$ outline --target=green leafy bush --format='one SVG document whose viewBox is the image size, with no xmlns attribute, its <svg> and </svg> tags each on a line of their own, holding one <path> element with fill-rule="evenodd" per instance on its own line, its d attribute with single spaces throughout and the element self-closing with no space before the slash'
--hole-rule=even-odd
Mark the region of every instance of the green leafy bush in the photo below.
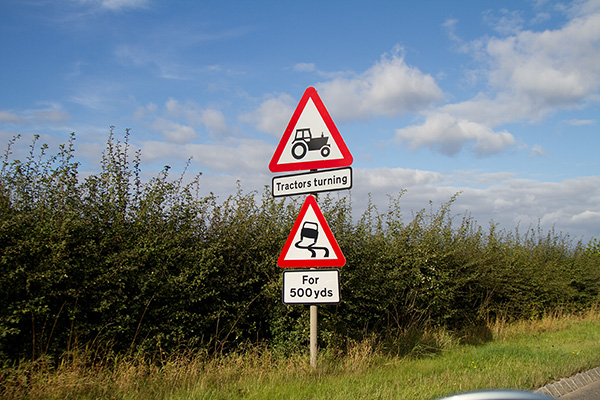
<svg viewBox="0 0 600 400">
<path fill-rule="evenodd" d="M 281 304 L 281 272 L 275 263 L 300 209 L 302 199 L 273 200 L 267 187 L 263 193 L 244 193 L 240 186 L 235 194 L 222 201 L 214 196 L 199 197 L 201 180 L 199 175 L 184 184 L 184 175 L 172 180 L 168 166 L 147 182 L 141 181 L 141 153 L 131 154 L 128 130 L 121 142 L 110 132 L 99 172 L 80 180 L 74 152 L 75 135 L 53 155 L 46 154 L 48 147 L 34 140 L 24 161 L 13 158 L 11 150 L 18 137 L 8 144 L 0 174 L 0 358 L 11 360 L 61 355 L 86 348 L 92 358 L 140 351 L 158 358 L 188 348 L 218 353 L 256 343 L 264 343 L 285 352 L 308 341 L 307 308 Z M 401 213 L 401 191 L 384 214 L 371 205 L 355 223 L 349 197 L 320 196 L 319 203 L 348 261 L 341 271 L 342 303 L 319 308 L 321 346 L 343 349 L 347 342 L 375 335 L 393 351 L 402 352 L 396 339 L 429 326 L 441 327 L 465 336 L 468 329 L 498 316 L 516 319 L 532 318 L 559 307 L 575 312 L 598 302 L 600 281 L 598 242 L 572 244 L 567 236 L 531 230 L 524 234 L 499 231 L 493 223 L 486 231 L 467 215 L 457 226 L 449 216 L 456 195 L 436 210 L 431 206 L 414 214 L 411 221 L 405 222 Z"/>
</svg>

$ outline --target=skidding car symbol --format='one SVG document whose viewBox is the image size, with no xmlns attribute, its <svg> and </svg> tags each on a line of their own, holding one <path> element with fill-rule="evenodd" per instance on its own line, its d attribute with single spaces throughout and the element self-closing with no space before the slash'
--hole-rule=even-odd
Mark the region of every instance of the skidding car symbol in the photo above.
<svg viewBox="0 0 600 400">
<path fill-rule="evenodd" d="M 319 232 L 318 231 L 319 224 L 313 222 L 305 221 L 302 227 L 300 241 L 294 244 L 296 248 L 303 249 L 308 249 L 311 253 L 311 258 L 315 258 L 317 254 L 315 250 L 324 250 L 324 256 L 325 258 L 329 257 L 329 249 L 325 247 L 320 247 L 314 246 L 317 242 Z"/>
<path fill-rule="evenodd" d="M 296 130 L 296 132 L 291 151 L 294 158 L 298 160 L 303 158 L 307 153 L 309 151 L 315 151 L 319 150 L 322 157 L 327 158 L 331 151 L 330 146 L 331 145 L 327 144 L 329 138 L 324 136 L 313 138 L 311 133 L 310 128 L 301 128 Z"/>
</svg>

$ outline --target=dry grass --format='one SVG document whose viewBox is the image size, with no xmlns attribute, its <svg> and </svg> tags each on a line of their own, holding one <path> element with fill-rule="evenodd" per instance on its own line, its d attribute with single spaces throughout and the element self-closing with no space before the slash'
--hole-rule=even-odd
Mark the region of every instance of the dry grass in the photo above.
<svg viewBox="0 0 600 400">
<path fill-rule="evenodd" d="M 422 333 L 411 357 L 390 356 L 381 344 L 373 338 L 348 345 L 347 352 L 322 351 L 317 371 L 310 370 L 307 354 L 280 355 L 266 348 L 255 348 L 214 358 L 205 354 L 183 354 L 157 362 L 140 356 L 108 357 L 91 364 L 88 352 L 72 353 L 57 365 L 43 359 L 0 369 L 1 397 L 7 399 L 93 399 L 248 398 L 401 398 L 428 399 L 456 391 L 489 387 L 533 388 L 570 373 L 600 364 L 600 346 L 599 341 L 600 313 L 596 307 L 585 314 L 565 316 L 559 312 L 547 315 L 538 320 L 509 323 L 501 320 L 488 325 L 494 340 L 483 345 L 460 345 L 456 337 L 444 331 Z"/>
<path fill-rule="evenodd" d="M 596 304 L 584 312 L 577 314 L 567 314 L 561 309 L 546 313 L 538 319 L 513 321 L 509 322 L 507 318 L 501 317 L 487 324 L 493 336 L 494 340 L 502 340 L 522 335 L 530 335 L 534 333 L 551 332 L 566 329 L 574 323 L 583 322 L 583 321 L 594 322 L 600 321 L 600 304 Z"/>
</svg>

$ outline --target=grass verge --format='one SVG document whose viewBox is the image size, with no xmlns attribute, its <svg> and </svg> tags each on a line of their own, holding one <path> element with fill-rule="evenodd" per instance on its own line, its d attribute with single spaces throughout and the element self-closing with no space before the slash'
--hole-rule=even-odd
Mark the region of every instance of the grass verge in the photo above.
<svg viewBox="0 0 600 400">
<path fill-rule="evenodd" d="M 412 356 L 392 357 L 381 351 L 376 342 L 369 340 L 350 346 L 345 354 L 324 351 L 320 355 L 319 366 L 315 371 L 309 368 L 307 354 L 279 355 L 267 349 L 252 348 L 244 352 L 215 358 L 202 355 L 183 355 L 155 363 L 147 362 L 144 357 L 105 359 L 90 365 L 84 354 L 72 354 L 56 366 L 42 360 L 22 363 L 15 367 L 4 366 L 0 372 L 1 398 L 11 399 L 236 399 L 434 399 L 449 393 L 486 388 L 507 388 L 534 389 L 564 377 L 600 365 L 600 311 L 594 310 L 583 316 L 548 316 L 538 320 L 508 324 L 498 323 L 486 327 L 494 340 L 478 345 L 461 345 L 446 332 L 429 333 L 429 343 L 436 342 L 440 351 L 428 352 L 416 348 Z"/>
</svg>

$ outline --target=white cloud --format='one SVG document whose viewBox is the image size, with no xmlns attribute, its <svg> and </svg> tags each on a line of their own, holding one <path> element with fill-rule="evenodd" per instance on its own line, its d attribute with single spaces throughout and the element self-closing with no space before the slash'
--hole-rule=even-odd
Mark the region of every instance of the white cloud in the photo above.
<svg viewBox="0 0 600 400">
<path fill-rule="evenodd" d="M 468 41 L 463 40 L 456 32 L 459 21 L 454 18 L 450 18 L 442 23 L 442 27 L 446 32 L 448 36 L 454 44 L 454 50 L 460 53 L 471 54 L 476 56 L 480 52 L 484 46 L 484 41 L 480 39 Z"/>
<path fill-rule="evenodd" d="M 321 97 L 327 105 L 329 112 L 339 120 L 348 120 L 378 116 L 394 117 L 411 112 L 417 112 L 428 108 L 434 103 L 442 99 L 442 92 L 431 75 L 426 74 L 417 69 L 406 64 L 403 56 L 399 54 L 399 48 L 390 55 L 383 55 L 379 62 L 365 72 L 352 78 L 337 78 L 317 84 Z"/>
<path fill-rule="evenodd" d="M 497 90 L 507 96 L 507 100 L 520 104 L 523 112 L 512 116 L 536 120 L 559 109 L 578 107 L 583 102 L 591 100 L 600 87 L 600 71 L 597 67 L 600 63 L 600 13 L 574 19 L 561 29 L 539 32 L 523 31 L 514 36 L 504 39 L 493 38 L 489 40 L 486 50 L 490 58 L 490 67 L 489 82 Z"/>
<path fill-rule="evenodd" d="M 173 53 L 173 48 L 169 46 L 159 45 L 151 49 L 147 49 L 142 46 L 128 45 L 122 44 L 115 47 L 114 53 L 117 60 L 122 66 L 139 68 L 148 67 L 153 69 L 158 76 L 165 79 L 180 80 L 184 80 L 189 79 L 191 75 L 191 71 L 178 64 L 178 57 Z M 160 47 L 162 51 L 156 51 L 156 47 Z"/>
<path fill-rule="evenodd" d="M 358 218 L 366 208 L 369 196 L 382 214 L 386 212 L 390 201 L 389 194 L 393 197 L 406 190 L 399 202 L 406 223 L 411 220 L 413 212 L 428 208 L 430 200 L 435 211 L 437 206 L 446 202 L 455 194 L 461 192 L 451 209 L 458 222 L 462 216 L 469 214 L 485 229 L 492 220 L 502 228 L 512 232 L 517 226 L 522 233 L 532 227 L 537 230 L 538 222 L 543 230 L 549 230 L 556 226 L 557 230 L 576 236 L 585 236 L 586 240 L 594 236 L 600 236 L 598 218 L 600 214 L 600 176 L 592 176 L 553 182 L 541 182 L 529 179 L 519 179 L 509 172 L 457 171 L 441 172 L 400 168 L 385 168 L 365 169 L 355 168 L 353 188 L 350 192 L 354 218 Z M 274 145 L 260 140 L 249 140 L 231 137 L 217 144 L 182 143 L 158 141 L 144 141 L 136 144 L 142 149 L 143 162 L 171 164 L 192 158 L 191 171 L 204 172 L 202 190 L 228 195 L 234 192 L 237 179 L 241 180 L 244 191 L 257 191 L 261 193 L 272 177 L 268 171 L 266 161 L 273 155 Z M 333 196 L 345 196 L 348 192 L 336 192 Z"/>
<path fill-rule="evenodd" d="M 220 110 L 212 109 L 206 109 L 202 111 L 201 120 L 211 136 L 215 137 L 220 136 L 225 136 L 230 134 L 230 130 L 226 122 L 225 116 L 223 114 Z"/>
<path fill-rule="evenodd" d="M 192 143 L 184 144 L 155 141 L 145 141 L 140 143 L 143 159 L 147 161 L 163 161 L 168 164 L 170 160 L 186 160 L 191 157 L 194 163 L 215 172 L 226 172 L 243 173 L 249 175 L 257 173 L 267 173 L 267 160 L 271 158 L 274 146 L 259 140 L 237 139 L 230 139 L 224 144 L 202 144 Z M 265 185 L 269 181 L 265 179 Z"/>
<path fill-rule="evenodd" d="M 126 8 L 135 8 L 144 7 L 148 4 L 148 0 L 101 0 L 102 7 L 108 8 L 112 10 L 116 10 Z"/>
<path fill-rule="evenodd" d="M 165 104 L 165 112 L 167 117 L 182 117 L 189 125 L 198 127 L 202 126 L 206 129 L 210 136 L 217 138 L 231 135 L 231 130 L 228 125 L 225 117 L 221 111 L 213 108 L 204 108 L 192 101 L 182 104 L 171 97 Z"/>
<path fill-rule="evenodd" d="M 293 66 L 293 70 L 297 72 L 312 72 L 316 71 L 316 67 L 314 63 L 298 63 Z"/>
<path fill-rule="evenodd" d="M 294 99 L 290 96 L 286 94 L 282 94 L 276 97 L 272 97 L 262 102 L 258 108 L 251 112 L 240 116 L 240 120 L 253 125 L 261 131 L 272 135 L 277 138 L 280 138 L 285 130 L 294 110 Z"/>
<path fill-rule="evenodd" d="M 426 121 L 421 125 L 415 125 L 396 130 L 395 140 L 400 143 L 406 142 L 414 149 L 425 147 L 437 152 L 447 155 L 455 155 L 464 147 L 470 143 L 474 143 L 474 150 L 477 155 L 484 156 L 498 153 L 515 144 L 514 136 L 507 132 L 495 132 L 486 126 L 466 119 L 458 118 L 448 114 L 436 112 L 428 115 Z"/>
<path fill-rule="evenodd" d="M 184 125 L 171 121 L 167 120 L 163 118 L 157 118 L 151 126 L 151 128 L 155 130 L 160 131 L 168 142 L 173 143 L 188 143 L 195 139 L 197 135 L 195 131 L 192 127 Z"/>
<path fill-rule="evenodd" d="M 566 10 L 568 14 L 574 17 L 578 17 L 585 16 L 591 14 L 600 12 L 600 2 L 597 0 L 578 0 L 573 2 L 567 6 Z"/>
<path fill-rule="evenodd" d="M 458 187 L 488 187 L 491 185 L 510 180 L 515 178 L 515 173 L 505 171 L 497 172 L 487 172 L 480 170 L 457 170 L 453 171 L 451 175 L 444 175 L 442 181 L 441 181 L 443 185 L 448 185 Z"/>
<path fill-rule="evenodd" d="M 530 22 L 535 25 L 536 24 L 542 23 L 550 19 L 551 18 L 551 14 L 547 12 L 539 12 L 532 18 Z"/>
<path fill-rule="evenodd" d="M 570 120 L 562 121 L 565 123 L 569 125 L 576 126 L 584 126 L 596 124 L 594 120 L 584 120 L 576 119 L 572 119 Z"/>
<path fill-rule="evenodd" d="M 313 63 L 299 63 L 292 68 L 296 71 L 307 72 L 317 72 L 322 76 L 336 76 L 334 78 L 315 85 L 329 112 L 337 122 L 381 116 L 394 117 L 411 112 L 422 111 L 443 98 L 441 89 L 437 86 L 433 77 L 407 65 L 396 48 L 391 55 L 384 54 L 378 62 L 366 71 L 349 78 L 347 73 L 328 74 L 318 71 Z M 295 101 L 286 93 L 277 97 L 266 99 L 255 111 L 241 116 L 242 120 L 252 124 L 262 131 L 278 137 L 282 134 L 294 109 Z"/>
<path fill-rule="evenodd" d="M 71 118 L 69 113 L 63 110 L 59 109 L 49 109 L 45 110 L 41 110 L 34 113 L 34 120 L 41 122 L 47 122 L 54 123 L 66 121 Z"/>
<path fill-rule="evenodd" d="M 144 106 L 138 106 L 135 111 L 134 114 L 134 119 L 137 120 L 143 119 L 148 113 L 152 114 L 156 113 L 158 109 L 157 105 L 151 102 Z"/>
<path fill-rule="evenodd" d="M 515 138 L 509 132 L 496 132 L 495 128 L 503 124 L 518 122 L 538 122 L 557 111 L 582 107 L 587 103 L 598 101 L 600 85 L 600 14 L 598 7 L 591 7 L 591 2 L 581 2 L 580 8 L 594 11 L 587 14 L 577 13 L 578 17 L 573 19 L 560 29 L 536 32 L 521 29 L 522 19 L 519 14 L 501 11 L 500 15 L 487 15 L 485 19 L 505 34 L 513 34 L 507 37 L 494 37 L 465 42 L 455 34 L 456 20 L 447 20 L 444 25 L 451 39 L 458 43 L 460 51 L 471 54 L 478 61 L 484 60 L 488 66 L 477 72 L 478 76 L 487 79 L 488 89 L 467 100 L 440 106 L 436 112 L 428 114 L 424 125 L 408 127 L 396 130 L 396 139 L 402 142 L 408 142 L 413 148 L 426 147 L 434 151 L 449 155 L 455 154 L 470 142 L 475 143 L 475 151 L 478 155 L 495 154 L 515 144 Z M 533 147 L 531 155 L 542 155 L 546 152 L 539 147 Z"/>
<path fill-rule="evenodd" d="M 600 212 L 600 176 L 591 176 L 565 180 L 560 182 L 542 182 L 530 180 L 512 180 L 488 188 L 484 193 L 488 203 L 494 199 L 497 206 L 493 210 L 497 216 L 496 220 L 502 220 L 505 225 L 514 224 L 520 224 L 523 228 L 532 225 L 537 226 L 538 220 L 544 229 L 551 229 L 554 225 L 565 233 L 586 234 L 588 239 L 599 235 L 598 226 L 596 218 L 585 219 L 580 216 L 585 215 L 593 216 Z M 500 199 L 503 205 L 498 206 Z"/>
<path fill-rule="evenodd" d="M 135 48 L 130 45 L 121 44 L 115 47 L 114 53 L 117 59 L 122 65 L 127 66 L 141 67 L 142 66 L 153 63 L 154 57 L 139 48 Z"/>
<path fill-rule="evenodd" d="M 543 146 L 537 144 L 533 146 L 530 152 L 530 157 L 536 157 L 543 156 L 547 156 L 547 154 Z"/>
<path fill-rule="evenodd" d="M 24 110 L 18 113 L 12 112 L 13 111 L 0 110 L 0 123 L 6 123 L 23 125 L 24 124 L 34 124 L 45 123 L 56 124 L 67 121 L 71 118 L 70 114 L 66 111 L 62 109 L 61 105 L 57 103 L 49 103 L 48 107 Z"/>
<path fill-rule="evenodd" d="M 586 210 L 578 214 L 570 216 L 571 221 L 574 223 L 589 223 L 597 225 L 600 225 L 600 211 Z"/>
<path fill-rule="evenodd" d="M 117 10 L 127 9 L 144 8 L 148 6 L 150 0 L 79 0 L 80 3 L 85 4 L 89 4 L 113 11 L 119 11 Z"/>
<path fill-rule="evenodd" d="M 501 9 L 496 12 L 490 10 L 484 13 L 484 22 L 488 23 L 497 32 L 502 35 L 507 35 L 512 34 L 521 30 L 524 22 L 522 15 L 519 11 L 510 11 L 506 9 Z"/>
<path fill-rule="evenodd" d="M 499 224 L 502 229 L 513 231 L 518 227 L 522 233 L 531 227 L 537 229 L 539 223 L 542 230 L 547 231 L 553 228 L 575 237 L 585 236 L 585 240 L 600 236 L 599 224 L 600 212 L 600 176 L 583 177 L 556 182 L 543 182 L 526 179 L 517 179 L 508 173 L 499 174 L 495 177 L 485 173 L 453 171 L 446 174 L 428 171 L 399 169 L 371 169 L 367 170 L 355 169 L 355 181 L 352 191 L 352 201 L 355 217 L 359 216 L 367 207 L 368 194 L 381 213 L 385 213 L 389 203 L 389 196 L 405 191 L 400 200 L 403 215 L 409 218 L 412 212 L 427 208 L 430 200 L 435 206 L 447 202 L 453 195 L 460 193 L 452 208 L 452 215 L 463 216 L 469 213 L 484 229 L 491 220 Z M 471 185 L 465 185 L 460 182 L 466 175 L 476 184 L 484 184 L 484 187 L 476 188 Z"/>
<path fill-rule="evenodd" d="M 0 110 L 0 123 L 4 123 L 21 124 L 25 122 L 25 120 L 21 117 L 14 113 L 8 111 Z"/>
<path fill-rule="evenodd" d="M 113 110 L 115 106 L 122 107 L 126 99 L 118 97 L 123 88 L 123 84 L 113 79 L 108 79 L 86 78 L 79 81 L 72 88 L 71 93 L 68 98 L 69 102 L 75 103 L 91 109 L 97 112 L 105 112 L 109 110 Z"/>
<path fill-rule="evenodd" d="M 418 170 L 399 168 L 377 168 L 367 170 L 355 169 L 355 178 L 358 184 L 362 187 L 369 188 L 366 190 L 375 190 L 390 189 L 396 191 L 400 188 L 410 187 L 420 185 L 430 185 L 441 181 L 442 177 L 440 173 L 429 171 Z"/>
<path fill-rule="evenodd" d="M 138 106 L 135 110 L 133 116 L 134 120 L 146 123 L 149 129 L 160 132 L 168 142 L 181 144 L 190 143 L 199 138 L 199 131 L 203 130 L 212 138 L 218 140 L 222 140 L 230 137 L 232 132 L 228 125 L 224 114 L 219 110 L 212 108 L 204 108 L 192 101 L 181 103 L 170 97 L 165 103 L 162 111 L 155 103 L 149 103 L 144 106 Z"/>
</svg>

